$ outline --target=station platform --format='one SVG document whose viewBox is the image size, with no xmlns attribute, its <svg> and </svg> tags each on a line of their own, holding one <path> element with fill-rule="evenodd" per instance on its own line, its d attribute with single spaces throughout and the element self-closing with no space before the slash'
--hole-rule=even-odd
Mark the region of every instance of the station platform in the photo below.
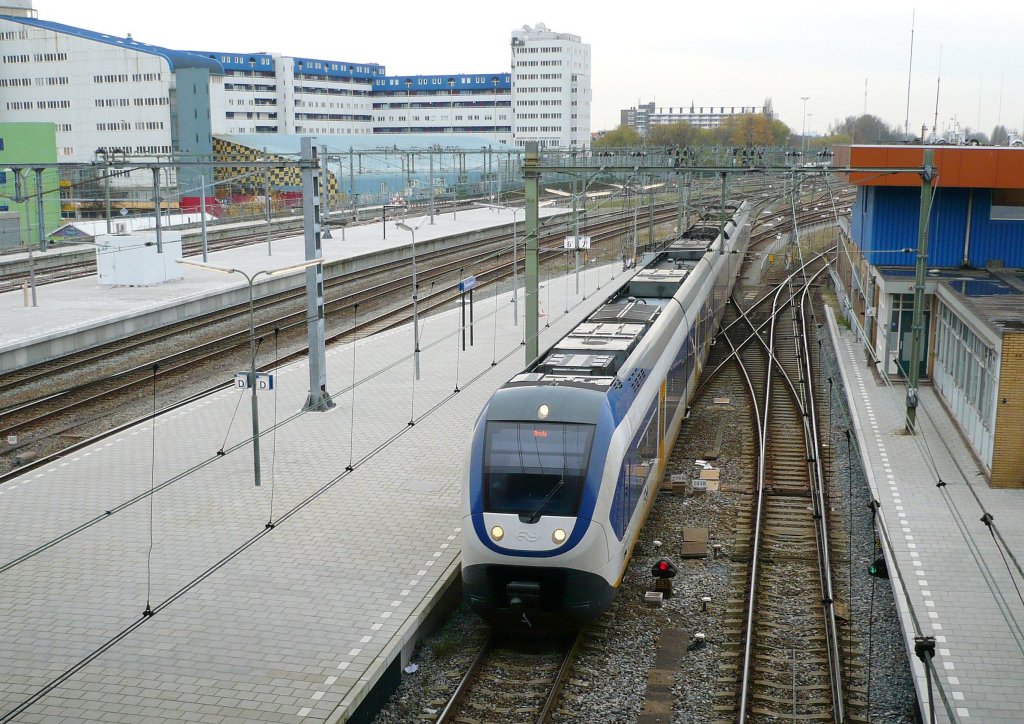
<svg viewBox="0 0 1024 724">
<path fill-rule="evenodd" d="M 918 435 L 906 435 L 905 386 L 889 384 L 878 375 L 853 331 L 840 330 L 830 309 L 827 318 L 862 460 L 873 497 L 880 503 L 876 519 L 912 667 L 920 706 L 926 722 L 933 706 L 936 721 L 978 721 L 992 724 L 1024 721 L 1024 603 L 1018 562 L 1024 549 L 1024 490 L 990 489 L 979 465 L 932 387 L 921 387 L 917 412 Z M 934 672 L 931 680 L 932 700 L 925 669 L 915 653 L 915 636 L 934 636 L 935 644 Z M 981 517 L 990 513 L 1006 545 L 1002 549 Z"/>
<path fill-rule="evenodd" d="M 397 679 L 421 628 L 458 578 L 462 467 L 477 414 L 490 394 L 524 366 L 523 321 L 515 326 L 510 294 L 481 290 L 476 299 L 475 345 L 461 351 L 457 309 L 421 320 L 421 379 L 413 384 L 411 325 L 327 350 L 327 380 L 336 407 L 326 412 L 300 413 L 309 385 L 305 361 L 279 369 L 273 393 L 260 393 L 262 487 L 254 487 L 249 391 L 224 390 L 0 485 L 0 721 L 208 722 L 346 721 L 384 676 Z M 603 300 L 620 265 L 588 268 L 577 296 L 573 275 L 541 280 L 541 349 Z M 232 278 L 198 271 L 181 286 L 199 293 L 230 283 Z M 241 252 L 231 264 L 264 263 L 257 248 Z M 44 310 L 56 307 L 56 291 L 43 290 Z M 277 242 L 273 261 L 287 262 L 287 245 Z"/>
<path fill-rule="evenodd" d="M 248 301 L 248 284 L 241 275 L 225 275 L 185 266 L 181 270 L 184 278 L 152 286 L 100 286 L 95 276 L 37 287 L 37 307 L 26 306 L 22 290 L 0 293 L 0 373 L 191 317 L 212 309 Z M 325 277 L 359 270 L 390 259 L 404 259 L 411 256 L 411 235 L 389 220 L 386 228 L 380 223 L 352 226 L 343 233 L 337 228 L 322 243 Z M 435 215 L 433 226 L 426 218 L 415 232 L 417 253 L 426 253 L 456 242 L 470 240 L 499 228 L 523 223 L 524 214 L 508 209 L 473 209 Z M 209 254 L 209 263 L 240 269 L 247 273 L 289 266 L 304 261 L 304 238 L 300 235 L 264 243 L 251 244 Z M 255 298 L 305 284 L 305 271 L 300 270 L 271 277 L 256 277 Z M 566 213 L 563 209 L 543 208 L 539 212 L 545 221 Z M 86 247 L 80 245 L 46 253 L 67 255 Z M 27 252 L 3 257 L 13 263 L 27 256 Z M 419 224 L 423 216 L 405 220 L 412 226 Z M 36 261 L 46 255 L 35 253 Z"/>
</svg>

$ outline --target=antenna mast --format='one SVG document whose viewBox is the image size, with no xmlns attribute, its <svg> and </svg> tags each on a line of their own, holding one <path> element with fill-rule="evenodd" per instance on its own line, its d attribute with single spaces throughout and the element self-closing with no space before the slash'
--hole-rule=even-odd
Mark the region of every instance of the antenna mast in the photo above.
<svg viewBox="0 0 1024 724">
<path fill-rule="evenodd" d="M 939 96 L 941 80 L 941 75 L 942 53 L 943 48 L 940 43 L 939 67 L 937 81 L 936 93 L 935 112 L 933 122 L 932 132 L 933 138 L 937 139 L 937 122 L 939 103 Z"/>
<path fill-rule="evenodd" d="M 905 124 L 905 137 L 909 138 L 909 113 L 911 86 L 911 79 L 913 55 L 914 33 L 916 14 L 916 7 L 912 12 L 912 23 L 910 45 L 910 57 L 908 67 L 908 85 Z"/>
</svg>

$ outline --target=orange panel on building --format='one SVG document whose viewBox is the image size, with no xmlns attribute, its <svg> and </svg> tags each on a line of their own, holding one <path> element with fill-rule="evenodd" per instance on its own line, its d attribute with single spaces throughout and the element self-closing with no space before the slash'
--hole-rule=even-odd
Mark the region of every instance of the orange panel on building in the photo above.
<svg viewBox="0 0 1024 724">
<path fill-rule="evenodd" d="M 962 146 L 932 146 L 934 164 L 938 172 L 936 182 L 940 187 L 955 188 L 1013 188 L 1024 189 L 1024 149 Z M 925 146 L 896 146 L 836 146 L 833 164 L 835 168 L 869 168 L 874 170 L 845 173 L 850 183 L 871 186 L 921 186 L 920 174 L 910 172 L 892 173 L 883 169 L 923 167 Z"/>
</svg>

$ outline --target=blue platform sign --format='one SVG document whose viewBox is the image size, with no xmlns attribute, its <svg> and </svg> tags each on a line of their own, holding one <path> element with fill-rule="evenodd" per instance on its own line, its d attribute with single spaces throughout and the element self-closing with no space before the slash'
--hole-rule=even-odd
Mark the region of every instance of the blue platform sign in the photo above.
<svg viewBox="0 0 1024 724">
<path fill-rule="evenodd" d="M 459 292 L 465 292 L 469 291 L 474 288 L 477 284 L 477 279 L 475 276 L 471 276 L 464 279 L 459 282 Z"/>
</svg>

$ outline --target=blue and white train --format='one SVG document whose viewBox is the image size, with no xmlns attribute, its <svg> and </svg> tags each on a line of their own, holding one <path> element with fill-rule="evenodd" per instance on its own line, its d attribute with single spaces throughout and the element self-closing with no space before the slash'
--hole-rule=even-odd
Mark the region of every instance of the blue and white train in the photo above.
<svg viewBox="0 0 1024 724">
<path fill-rule="evenodd" d="M 474 610 L 501 628 L 536 630 L 575 628 L 596 617 L 610 604 L 620 584 L 710 348 L 749 241 L 749 207 L 741 205 L 719 235 L 719 226 L 697 227 L 644 265 L 581 323 L 491 396 L 476 424 L 463 494 L 462 571 L 465 598 Z"/>
</svg>

